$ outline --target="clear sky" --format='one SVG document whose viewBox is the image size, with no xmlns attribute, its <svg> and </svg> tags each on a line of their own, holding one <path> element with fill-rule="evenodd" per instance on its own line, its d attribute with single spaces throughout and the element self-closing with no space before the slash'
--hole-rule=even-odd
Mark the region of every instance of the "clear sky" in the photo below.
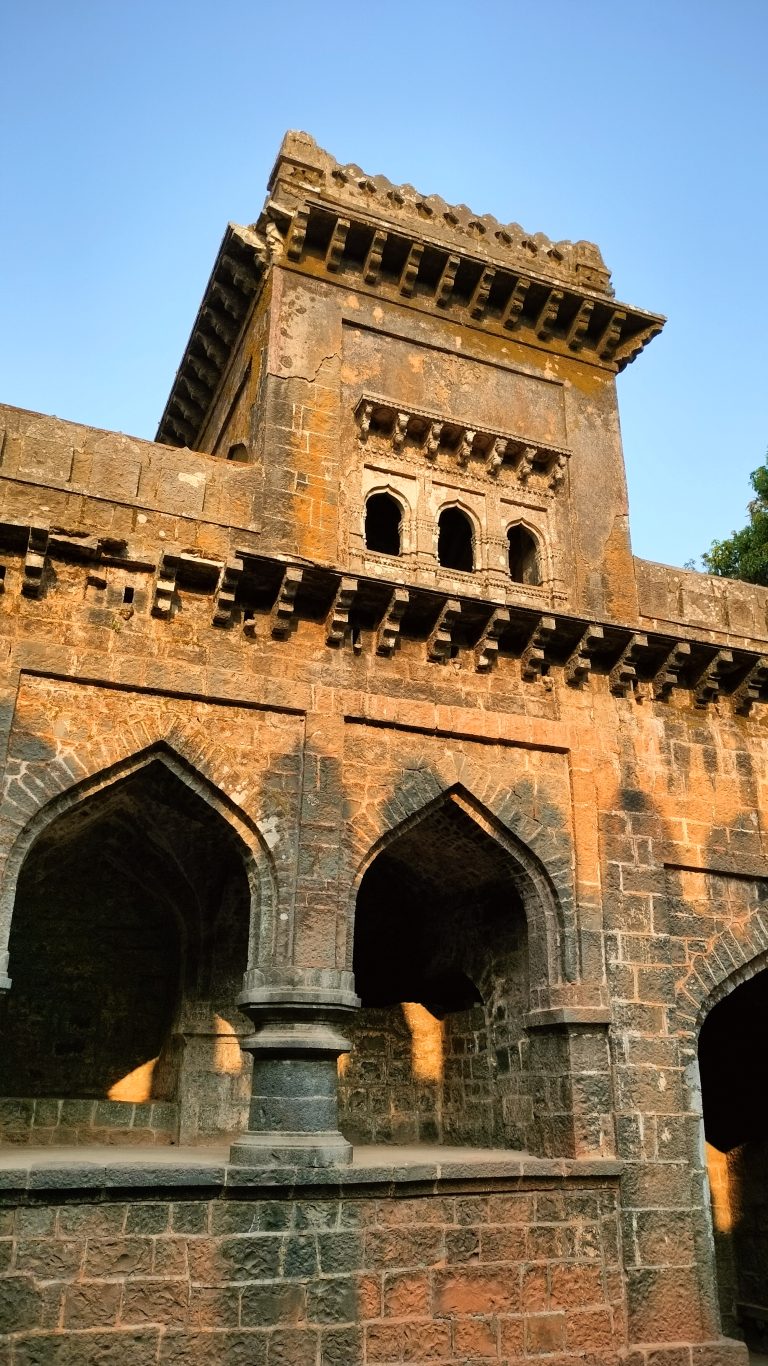
<svg viewBox="0 0 768 1366">
<path fill-rule="evenodd" d="M 0 0 L 0 400 L 84 422 L 152 438 L 227 220 L 249 223 L 258 216 L 269 171 L 285 128 L 304 128 L 339 159 L 556 238 L 590 238 L 601 246 L 620 299 L 668 315 L 666 330 L 618 380 L 636 554 L 680 564 L 745 521 L 749 471 L 762 462 L 768 443 L 768 273 L 766 266 L 768 111 L 768 0 L 475 0 L 387 0 L 382 4 L 294 0 Z"/>
</svg>

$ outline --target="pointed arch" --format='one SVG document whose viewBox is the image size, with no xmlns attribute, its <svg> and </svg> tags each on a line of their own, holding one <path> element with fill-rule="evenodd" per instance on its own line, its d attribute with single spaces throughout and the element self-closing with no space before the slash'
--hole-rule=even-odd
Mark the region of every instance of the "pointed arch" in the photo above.
<svg viewBox="0 0 768 1366">
<path fill-rule="evenodd" d="M 368 491 L 365 498 L 363 521 L 363 532 L 366 549 L 379 553 L 400 556 L 404 553 L 404 534 L 406 523 L 406 513 L 410 511 L 401 494 L 388 485 L 377 486 Z"/>
<path fill-rule="evenodd" d="M 37 809 L 19 831 L 10 848 L 0 887 L 0 975 L 7 969 L 9 938 L 19 876 L 25 860 L 40 836 L 59 817 L 80 807 L 154 764 L 161 764 L 209 806 L 225 823 L 242 858 L 250 893 L 249 955 L 247 967 L 252 966 L 257 956 L 268 957 L 274 950 L 276 931 L 276 876 L 270 850 L 256 823 L 229 797 L 168 741 L 158 741 L 67 786 Z"/>
<path fill-rule="evenodd" d="M 462 784 L 455 783 L 396 821 L 374 841 L 359 864 L 351 884 L 348 912 L 352 932 L 349 936 L 350 946 L 353 940 L 355 912 L 358 894 L 364 876 L 377 857 L 403 836 L 448 804 L 457 808 L 508 855 L 511 880 L 522 901 L 528 928 L 531 966 L 531 983 L 542 986 L 566 979 L 572 974 L 564 960 L 566 940 L 563 925 L 563 910 L 558 890 L 543 861 L 509 825 L 503 822 Z"/>
<path fill-rule="evenodd" d="M 471 573 L 480 568 L 479 562 L 480 531 L 477 517 L 460 500 L 452 500 L 443 504 L 438 511 L 437 522 L 436 551 L 438 562 L 442 567 L 456 571 Z"/>
<path fill-rule="evenodd" d="M 524 519 L 518 517 L 508 523 L 506 528 L 508 571 L 513 582 L 534 586 L 540 586 L 544 578 L 543 547 L 540 532 Z"/>
</svg>

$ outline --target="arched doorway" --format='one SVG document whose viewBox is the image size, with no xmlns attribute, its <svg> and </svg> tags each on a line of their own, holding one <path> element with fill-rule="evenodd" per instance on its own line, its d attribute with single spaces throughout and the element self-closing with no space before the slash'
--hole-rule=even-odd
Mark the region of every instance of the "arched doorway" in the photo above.
<svg viewBox="0 0 768 1366">
<path fill-rule="evenodd" d="M 89 1113 L 94 1130 L 121 1129 L 121 1106 L 144 1106 L 138 1128 L 153 1127 L 152 1108 L 163 1102 L 166 1141 L 189 1141 L 238 1131 L 244 1119 L 249 1086 L 236 1036 L 248 1026 L 234 1006 L 247 960 L 251 895 L 241 848 L 226 819 L 158 757 L 53 818 L 28 850 L 17 883 L 9 949 L 12 990 L 0 1001 L 0 1095 L 68 1102 L 60 1113 L 77 1118 L 77 1141 L 91 1141 L 81 1129 Z M 125 1110 L 124 1124 L 137 1128 L 135 1115 Z"/>
<path fill-rule="evenodd" d="M 402 829 L 376 856 L 362 878 L 357 896 L 354 943 L 355 984 L 363 1007 L 351 1030 L 354 1047 L 340 1080 L 341 1130 L 356 1143 L 435 1143 L 521 1149 L 532 1147 L 532 1106 L 526 1075 L 528 1046 L 523 1023 L 529 1005 L 528 934 L 518 869 L 510 852 L 461 805 L 448 798 Z"/>
<path fill-rule="evenodd" d="M 744 1338 L 753 1352 L 768 1352 L 768 1066 L 764 1046 L 768 1017 L 768 968 L 735 988 L 711 1009 L 700 1031 L 699 1057 L 704 1125 L 709 1169 L 719 1295 L 724 1333 Z"/>
</svg>

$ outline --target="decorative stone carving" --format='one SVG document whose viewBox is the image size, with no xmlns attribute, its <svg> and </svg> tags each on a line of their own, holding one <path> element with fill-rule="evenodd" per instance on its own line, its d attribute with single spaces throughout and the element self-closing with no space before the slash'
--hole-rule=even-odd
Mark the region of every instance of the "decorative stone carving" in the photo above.
<svg viewBox="0 0 768 1366">
<path fill-rule="evenodd" d="M 648 639 L 646 635 L 638 633 L 633 635 L 622 651 L 618 661 L 611 670 L 609 676 L 609 686 L 612 693 L 617 696 L 626 696 L 634 687 L 637 677 L 637 671 L 636 666 L 639 656 L 648 649 Z"/>
<path fill-rule="evenodd" d="M 521 675 L 524 681 L 534 681 L 539 678 L 545 673 L 547 665 L 546 652 L 548 643 L 556 631 L 556 622 L 554 617 L 546 615 L 539 619 L 521 656 Z"/>
<path fill-rule="evenodd" d="M 303 569 L 290 565 L 285 571 L 271 615 L 271 635 L 277 639 L 286 639 L 290 632 L 294 616 L 296 595 L 303 579 Z"/>
<path fill-rule="evenodd" d="M 239 558 L 234 558 L 226 563 L 222 571 L 216 598 L 216 604 L 213 619 L 213 625 L 224 627 L 232 624 L 237 589 L 243 572 L 243 561 Z"/>
<path fill-rule="evenodd" d="M 442 663 L 446 662 L 451 653 L 453 628 L 461 613 L 461 604 L 457 599 L 448 598 L 441 610 L 438 619 L 427 641 L 427 654 L 429 659 Z"/>
<path fill-rule="evenodd" d="M 49 540 L 49 528 L 39 526 L 32 526 L 29 530 L 27 549 L 24 561 L 22 584 L 22 593 L 27 597 L 38 598 L 42 595 Z"/>
<path fill-rule="evenodd" d="M 733 667 L 733 653 L 727 649 L 718 651 L 706 666 L 693 686 L 693 699 L 696 706 L 703 708 L 720 696 L 723 690 L 724 680 Z"/>
<path fill-rule="evenodd" d="M 734 709 L 738 714 L 745 715 L 749 714 L 753 705 L 760 700 L 763 688 L 768 684 L 768 656 L 761 656 L 751 667 L 744 678 L 734 691 L 733 696 Z"/>
<path fill-rule="evenodd" d="M 679 686 L 681 673 L 688 665 L 692 648 L 687 641 L 681 641 L 673 645 L 660 669 L 656 673 L 652 681 L 652 696 L 658 700 L 666 700 L 673 687 Z"/>
<path fill-rule="evenodd" d="M 577 645 L 566 662 L 565 669 L 565 680 L 570 686 L 580 687 L 585 683 L 592 668 L 591 655 L 594 649 L 604 638 L 604 631 L 602 626 L 595 624 L 590 624 L 586 628 Z"/>
<path fill-rule="evenodd" d="M 475 667 L 477 671 L 482 673 L 489 672 L 495 664 L 498 654 L 500 638 L 510 621 L 510 614 L 507 608 L 495 608 L 489 618 L 475 647 Z"/>
<path fill-rule="evenodd" d="M 326 644 L 338 646 L 343 644 L 349 624 L 349 615 L 358 587 L 358 579 L 346 576 L 341 578 L 331 609 L 326 622 Z"/>
<path fill-rule="evenodd" d="M 394 651 L 399 634 L 401 621 L 411 596 L 407 590 L 397 587 L 392 594 L 378 629 L 376 637 L 376 653 L 383 656 L 390 656 Z"/>
<path fill-rule="evenodd" d="M 466 467 L 473 460 L 482 461 L 485 470 L 496 477 L 506 464 L 518 482 L 525 483 L 534 475 L 540 476 L 548 489 L 555 491 L 563 484 L 570 452 L 564 448 L 532 443 L 519 436 L 461 424 L 425 409 L 404 408 L 388 399 L 374 395 L 364 395 L 358 402 L 355 412 L 361 442 L 366 443 L 375 436 L 391 446 L 394 453 L 402 452 L 408 441 L 432 462 L 442 451 L 454 458 L 460 467 Z"/>
</svg>

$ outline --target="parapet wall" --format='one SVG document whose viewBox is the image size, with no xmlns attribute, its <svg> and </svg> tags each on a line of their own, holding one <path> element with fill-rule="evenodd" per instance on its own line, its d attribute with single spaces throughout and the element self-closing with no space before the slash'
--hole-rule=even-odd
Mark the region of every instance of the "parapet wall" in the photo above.
<svg viewBox="0 0 768 1366">
<path fill-rule="evenodd" d="M 634 558 L 641 618 L 663 630 L 676 625 L 691 628 L 697 632 L 724 633 L 752 641 L 768 640 L 768 588 Z"/>
<path fill-rule="evenodd" d="M 6 1195 L 0 1211 L 0 1337 L 19 1363 L 120 1361 L 135 1366 L 202 1366 L 216 1360 L 224 1366 L 372 1366 L 385 1363 L 553 1362 L 566 1366 L 590 1362 L 613 1366 L 622 1359 L 626 1340 L 624 1286 L 620 1263 L 617 1172 L 589 1175 L 565 1164 L 539 1164 L 541 1175 L 438 1179 L 427 1162 L 408 1181 L 385 1169 L 360 1170 L 340 1187 L 331 1173 L 317 1174 L 311 1186 L 224 1187 L 224 1169 L 173 1171 L 154 1167 L 143 1180 L 137 1169 L 116 1168 L 94 1189 L 65 1190 L 67 1180 L 83 1186 L 83 1170 L 37 1173 L 60 1189 Z"/>
</svg>

